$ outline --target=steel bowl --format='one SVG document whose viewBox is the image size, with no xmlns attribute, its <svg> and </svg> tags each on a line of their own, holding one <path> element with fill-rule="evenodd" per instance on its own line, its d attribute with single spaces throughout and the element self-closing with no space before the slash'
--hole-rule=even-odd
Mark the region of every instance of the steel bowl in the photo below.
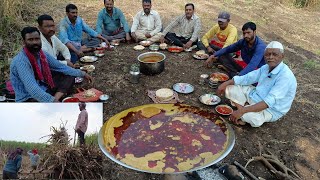
<svg viewBox="0 0 320 180">
<path fill-rule="evenodd" d="M 145 52 L 147 53 L 140 54 L 137 58 L 140 64 L 140 72 L 146 75 L 153 75 L 160 74 L 165 68 L 164 59 L 165 61 L 166 57 L 165 54 L 158 52 Z M 149 61 L 145 61 L 146 58 L 150 58 L 152 57 L 156 57 L 160 59 L 160 60 L 153 62 Z"/>
</svg>

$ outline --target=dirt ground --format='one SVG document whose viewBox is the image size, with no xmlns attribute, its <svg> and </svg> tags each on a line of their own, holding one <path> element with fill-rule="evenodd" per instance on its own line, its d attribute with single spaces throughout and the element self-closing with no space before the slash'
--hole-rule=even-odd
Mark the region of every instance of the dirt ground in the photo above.
<svg viewBox="0 0 320 180">
<path fill-rule="evenodd" d="M 232 163 L 236 160 L 243 165 L 252 157 L 269 151 L 279 158 L 285 165 L 299 174 L 304 179 L 320 179 L 320 112 L 320 100 L 319 56 L 320 26 L 319 11 L 302 10 L 284 6 L 275 1 L 236 1 L 232 0 L 220 1 L 214 0 L 210 1 L 200 0 L 195 2 L 197 12 L 202 19 L 203 25 L 202 34 L 208 30 L 215 22 L 219 10 L 227 10 L 231 12 L 232 23 L 240 30 L 242 25 L 250 19 L 258 24 L 257 34 L 266 41 L 277 40 L 285 44 L 285 61 L 296 75 L 298 83 L 297 95 L 291 109 L 286 116 L 273 123 L 265 123 L 261 128 L 253 128 L 249 126 L 232 126 L 236 134 L 236 142 L 232 151 L 221 163 Z M 201 104 L 198 99 L 200 95 L 215 91 L 207 85 L 198 85 L 199 74 L 222 71 L 215 68 L 208 69 L 203 66 L 203 61 L 194 60 L 191 53 L 184 52 L 177 54 L 162 51 L 167 57 L 165 63 L 165 71 L 159 75 L 153 76 L 141 75 L 139 84 L 131 84 L 128 80 L 129 73 L 125 71 L 134 63 L 137 63 L 136 57 L 147 50 L 141 52 L 132 50 L 135 44 L 122 44 L 113 51 L 108 52 L 106 56 L 95 63 L 96 69 L 93 73 L 95 80 L 93 85 L 83 84 L 84 87 L 94 87 L 110 95 L 110 100 L 104 104 L 104 116 L 105 122 L 114 115 L 128 108 L 141 105 L 152 103 L 151 99 L 147 96 L 146 91 L 162 88 L 171 88 L 176 82 L 184 82 L 192 84 L 196 89 L 193 93 L 186 95 L 179 94 L 179 98 L 189 105 L 197 106 L 210 111 L 214 111 L 212 107 Z M 105 158 L 105 179 L 133 180 L 138 179 L 144 180 L 153 179 L 163 179 L 162 175 L 142 173 L 125 168 Z M 162 16 L 165 27 L 172 17 L 182 13 L 186 1 L 173 0 L 173 1 L 161 0 L 154 3 L 154 7 Z M 76 4 L 80 7 L 79 15 L 86 19 L 89 25 L 94 25 L 98 11 L 103 7 L 102 2 L 92 1 L 88 3 L 82 1 Z M 140 1 L 116 1 L 115 6 L 119 7 L 124 11 L 127 18 L 132 22 L 132 16 L 141 9 Z M 248 168 L 254 175 L 269 179 L 276 178 L 259 162 L 250 164 Z M 313 59 L 318 65 L 314 68 L 306 68 L 305 63 Z M 62 10 L 53 15 L 60 19 Z M 53 11 L 59 11 L 55 7 Z"/>
</svg>

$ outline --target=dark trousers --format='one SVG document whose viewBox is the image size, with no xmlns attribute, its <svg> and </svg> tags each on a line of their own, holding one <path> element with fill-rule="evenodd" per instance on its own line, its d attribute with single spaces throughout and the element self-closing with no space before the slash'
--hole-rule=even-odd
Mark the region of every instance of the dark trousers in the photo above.
<svg viewBox="0 0 320 180">
<path fill-rule="evenodd" d="M 14 173 L 3 170 L 3 179 L 18 179 L 17 173 Z"/>
<path fill-rule="evenodd" d="M 191 38 L 187 39 L 186 38 L 177 36 L 175 33 L 170 33 L 170 32 L 166 34 L 165 39 L 166 39 L 171 43 L 177 46 L 183 47 L 183 45 L 187 43 L 190 39 Z M 195 43 L 194 41 L 192 45 L 197 45 L 197 41 Z"/>
<path fill-rule="evenodd" d="M 57 92 L 61 92 L 65 94 L 66 94 L 70 93 L 75 82 L 75 77 L 67 75 L 65 75 L 62 73 L 55 71 L 51 71 L 51 72 L 55 87 L 52 89 L 48 88 L 46 92 L 52 95 L 53 95 Z M 32 98 L 30 98 L 25 102 L 37 102 L 37 100 Z M 45 86 L 49 87 L 48 85 Z"/>
<path fill-rule="evenodd" d="M 230 54 L 226 54 L 228 55 L 223 55 L 218 58 L 218 60 L 222 65 L 228 69 L 228 74 L 230 78 L 232 78 L 238 74 L 238 72 L 242 71 L 244 69 L 239 65 L 237 64 Z"/>
<path fill-rule="evenodd" d="M 198 49 L 203 50 L 208 54 L 209 54 L 207 50 L 207 49 L 202 42 L 203 41 L 198 41 L 197 45 Z M 215 51 L 217 51 L 221 49 L 221 48 L 215 45 L 211 44 L 208 45 Z"/>
<path fill-rule="evenodd" d="M 85 140 L 84 136 L 85 138 L 85 133 L 80 130 L 77 131 L 80 144 L 80 145 L 84 145 L 85 144 Z"/>
</svg>

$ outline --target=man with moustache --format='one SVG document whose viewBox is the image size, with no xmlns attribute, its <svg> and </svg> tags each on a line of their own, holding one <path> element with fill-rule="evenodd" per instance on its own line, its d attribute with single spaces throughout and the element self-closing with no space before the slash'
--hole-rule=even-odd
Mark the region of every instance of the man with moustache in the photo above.
<svg viewBox="0 0 320 180">
<path fill-rule="evenodd" d="M 103 36 L 109 41 L 116 40 L 123 40 L 124 38 L 128 41 L 132 40 L 131 39 L 129 32 L 130 32 L 130 29 L 123 13 L 119 8 L 114 7 L 114 0 L 104 0 L 104 4 L 105 8 L 100 11 L 98 15 L 96 26 L 96 31 Z"/>
<path fill-rule="evenodd" d="M 272 41 L 267 46 L 264 53 L 264 58 L 266 61 L 266 65 L 264 65 L 260 68 L 242 76 L 236 76 L 232 79 L 220 85 L 217 90 L 217 95 L 224 95 L 238 108 L 230 115 L 230 120 L 236 124 L 245 125 L 243 124 L 248 123 L 253 127 L 259 127 L 265 122 L 273 122 L 278 120 L 287 113 L 290 109 L 296 93 L 297 83 L 294 75 L 287 65 L 282 62 L 284 55 L 284 49 L 282 44 L 276 41 Z M 257 86 L 251 86 L 257 82 Z"/>
<path fill-rule="evenodd" d="M 201 39 L 202 40 L 198 42 L 198 48 L 202 50 L 204 50 L 209 54 L 213 54 L 214 52 L 219 50 L 232 44 L 237 42 L 238 38 L 237 30 L 236 27 L 231 24 L 230 23 L 230 15 L 229 13 L 224 11 L 225 12 L 220 12 L 218 16 L 218 23 L 213 26 Z"/>
<path fill-rule="evenodd" d="M 243 25 L 242 29 L 243 33 L 243 39 L 241 39 L 235 43 L 222 49 L 217 51 L 206 60 L 205 65 L 208 67 L 212 66 L 212 63 L 218 60 L 222 65 L 222 66 L 228 73 L 231 78 L 237 75 L 241 76 L 246 74 L 258 68 L 259 68 L 265 64 L 264 57 L 264 51 L 266 46 L 264 42 L 256 35 L 256 24 L 252 22 L 248 22 Z M 245 64 L 246 64 L 244 68 L 237 64 L 230 54 L 241 50 L 241 56 Z"/>
<path fill-rule="evenodd" d="M 160 33 L 162 26 L 161 20 L 160 16 L 158 12 L 154 10 L 151 10 L 152 4 L 151 5 L 151 0 L 142 0 L 142 3 L 143 11 L 140 11 L 135 15 L 131 29 L 131 35 L 133 39 L 137 42 L 141 40 L 148 40 L 154 42 L 158 42 L 162 34 Z"/>
<path fill-rule="evenodd" d="M 84 56 L 84 52 L 89 52 L 94 50 L 94 48 L 99 46 L 100 44 L 100 40 L 104 41 L 108 46 L 109 44 L 108 40 L 88 26 L 83 20 L 82 18 L 78 16 L 78 11 L 77 7 L 73 4 L 68 4 L 66 7 L 66 17 L 62 19 L 60 23 L 59 30 L 59 39 L 69 48 L 71 55 L 71 62 L 74 63 L 81 57 Z M 90 37 L 86 39 L 82 39 L 82 32 L 86 32 Z"/>
<path fill-rule="evenodd" d="M 15 93 L 15 97 L 17 102 L 37 102 L 35 101 L 44 102 L 58 102 L 64 94 L 68 92 L 72 86 L 72 84 L 67 87 L 62 85 L 62 81 L 60 76 L 57 78 L 51 74 L 51 71 L 59 72 L 65 75 L 81 77 L 84 77 L 91 82 L 93 78 L 86 73 L 78 69 L 75 69 L 58 62 L 57 60 L 48 53 L 41 50 L 41 43 L 40 34 L 39 30 L 35 27 L 25 27 L 21 32 L 22 37 L 24 46 L 22 50 L 14 57 L 10 65 L 10 78 Z"/>
<path fill-rule="evenodd" d="M 38 24 L 38 28 L 40 32 L 42 48 L 42 50 L 48 53 L 55 58 L 59 60 L 59 62 L 67 65 L 71 67 L 74 67 L 73 63 L 70 60 L 71 56 L 69 51 L 67 47 L 55 36 L 55 25 L 54 21 L 52 17 L 46 14 L 42 14 L 44 15 L 39 16 L 37 20 Z"/>
<path fill-rule="evenodd" d="M 175 20 L 170 23 L 164 30 L 160 39 L 160 43 L 164 43 L 164 39 L 166 39 L 171 43 L 178 46 L 188 49 L 193 45 L 194 45 L 198 44 L 199 34 L 201 30 L 201 23 L 200 18 L 196 15 L 194 13 L 194 4 L 190 3 L 189 3 L 185 5 L 185 14 L 179 16 L 175 18 Z M 176 27 L 177 29 L 176 33 L 169 32 Z"/>
</svg>

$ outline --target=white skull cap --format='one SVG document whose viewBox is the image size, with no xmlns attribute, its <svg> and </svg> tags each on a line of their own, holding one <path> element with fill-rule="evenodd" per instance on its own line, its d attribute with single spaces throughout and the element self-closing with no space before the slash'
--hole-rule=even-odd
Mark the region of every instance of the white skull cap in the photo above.
<svg viewBox="0 0 320 180">
<path fill-rule="evenodd" d="M 267 45 L 266 49 L 271 48 L 280 49 L 281 53 L 282 52 L 284 51 L 284 47 L 283 46 L 280 42 L 276 41 L 272 41 Z"/>
</svg>

